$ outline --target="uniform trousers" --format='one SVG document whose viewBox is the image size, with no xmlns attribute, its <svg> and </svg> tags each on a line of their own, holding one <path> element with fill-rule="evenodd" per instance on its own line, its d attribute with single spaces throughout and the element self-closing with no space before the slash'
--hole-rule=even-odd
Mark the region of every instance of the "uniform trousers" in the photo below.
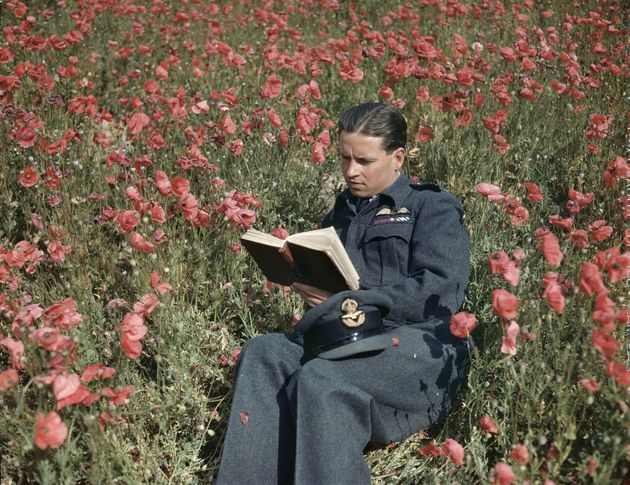
<svg viewBox="0 0 630 485">
<path fill-rule="evenodd" d="M 253 338 L 244 345 L 237 365 L 233 398 L 221 462 L 216 485 L 276 484 L 321 485 L 370 484 L 370 471 L 363 454 L 367 443 L 384 444 L 400 441 L 433 423 L 449 411 L 464 377 L 469 358 L 469 348 L 465 341 L 451 338 L 448 331 L 444 339 L 436 338 L 436 334 L 411 327 L 401 326 L 389 330 L 396 344 L 385 350 L 338 360 L 326 360 L 308 355 L 300 345 L 291 339 L 291 334 L 271 333 Z"/>
</svg>

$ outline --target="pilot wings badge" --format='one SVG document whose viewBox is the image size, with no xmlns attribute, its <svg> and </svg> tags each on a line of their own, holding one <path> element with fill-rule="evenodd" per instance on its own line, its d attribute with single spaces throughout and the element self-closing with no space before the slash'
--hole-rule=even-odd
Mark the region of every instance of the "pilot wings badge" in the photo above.
<svg viewBox="0 0 630 485">
<path fill-rule="evenodd" d="M 347 299 L 342 302 L 341 309 L 344 313 L 341 317 L 343 324 L 351 328 L 358 327 L 365 322 L 365 313 L 361 310 L 357 310 L 358 304 L 355 300 L 351 299 Z"/>
</svg>

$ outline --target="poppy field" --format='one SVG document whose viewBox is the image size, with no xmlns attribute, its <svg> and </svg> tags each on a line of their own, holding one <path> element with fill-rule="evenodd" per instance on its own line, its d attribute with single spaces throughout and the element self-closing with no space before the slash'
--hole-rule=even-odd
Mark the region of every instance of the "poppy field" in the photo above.
<svg viewBox="0 0 630 485">
<path fill-rule="evenodd" d="M 211 483 L 218 465 L 229 409 L 234 368 L 244 341 L 258 334 L 289 330 L 305 311 L 300 296 L 266 280 L 238 241 L 249 226 L 280 236 L 316 228 L 343 185 L 337 152 L 336 118 L 345 107 L 376 100 L 399 108 L 410 124 L 404 171 L 415 181 L 436 183 L 461 199 L 472 244 L 472 278 L 465 303 L 451 321 L 452 334 L 473 337 L 476 344 L 467 382 L 451 415 L 403 442 L 365 450 L 375 484 L 603 484 L 624 483 L 630 473 L 630 311 L 628 289 L 630 262 L 628 135 L 629 11 L 623 1 L 393 0 L 287 0 L 212 2 L 204 0 L 7 0 L 0 7 L 0 483 Z"/>
</svg>

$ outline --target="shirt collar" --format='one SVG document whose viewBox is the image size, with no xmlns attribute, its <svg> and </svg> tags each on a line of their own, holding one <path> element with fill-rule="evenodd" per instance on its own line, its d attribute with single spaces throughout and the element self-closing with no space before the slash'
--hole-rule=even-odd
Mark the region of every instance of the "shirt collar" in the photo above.
<svg viewBox="0 0 630 485">
<path fill-rule="evenodd" d="M 407 197 L 412 190 L 410 186 L 410 182 L 406 175 L 400 172 L 399 175 L 391 185 L 378 195 L 382 197 L 389 198 L 393 203 L 394 209 L 398 210 L 401 206 L 402 203 Z M 348 188 L 345 188 L 339 195 L 339 197 L 352 201 L 354 197 Z"/>
</svg>

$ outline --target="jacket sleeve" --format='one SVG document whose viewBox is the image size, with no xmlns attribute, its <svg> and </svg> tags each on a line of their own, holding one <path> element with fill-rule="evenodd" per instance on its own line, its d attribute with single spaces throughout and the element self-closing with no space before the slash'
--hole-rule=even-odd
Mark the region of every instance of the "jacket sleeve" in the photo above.
<svg viewBox="0 0 630 485">
<path fill-rule="evenodd" d="M 426 191 L 421 194 L 418 212 L 410 241 L 407 277 L 400 277 L 396 283 L 379 286 L 379 291 L 390 297 L 394 303 L 386 321 L 395 324 L 418 323 L 439 316 L 449 316 L 457 312 L 463 301 L 468 284 L 470 269 L 470 242 L 468 232 L 463 223 L 463 210 L 458 198 L 447 192 Z"/>
</svg>

